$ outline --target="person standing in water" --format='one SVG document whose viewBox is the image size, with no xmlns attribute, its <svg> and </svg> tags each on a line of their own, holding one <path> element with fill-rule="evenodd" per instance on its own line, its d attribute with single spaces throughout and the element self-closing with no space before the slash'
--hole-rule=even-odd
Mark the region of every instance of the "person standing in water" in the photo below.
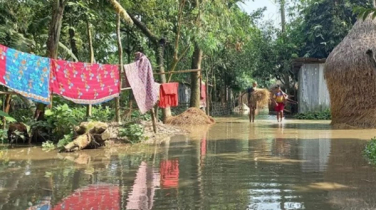
<svg viewBox="0 0 376 210">
<path fill-rule="evenodd" d="M 278 85 L 276 88 L 275 92 L 273 96 L 273 98 L 275 101 L 275 110 L 277 113 L 277 120 L 278 122 L 282 121 L 282 120 L 284 116 L 283 111 L 284 111 L 285 103 L 286 99 L 288 98 L 287 94 L 286 94 L 282 91 L 280 86 Z"/>
<path fill-rule="evenodd" d="M 256 91 L 257 87 L 257 81 L 253 82 L 252 87 L 248 88 L 248 92 L 247 90 L 248 96 L 248 106 L 250 110 L 249 113 L 249 118 L 250 122 L 254 122 L 255 117 L 256 113 L 257 105 L 257 101 L 251 98 L 253 92 Z"/>
</svg>

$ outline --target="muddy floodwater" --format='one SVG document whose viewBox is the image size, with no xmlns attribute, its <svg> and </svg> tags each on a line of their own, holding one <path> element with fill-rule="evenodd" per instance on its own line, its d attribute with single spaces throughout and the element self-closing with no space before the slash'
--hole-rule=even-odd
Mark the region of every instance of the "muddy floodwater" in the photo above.
<svg viewBox="0 0 376 210">
<path fill-rule="evenodd" d="M 194 132 L 188 136 L 176 136 L 159 145 L 137 145 L 129 147 L 117 147 L 95 150 L 91 150 L 70 154 L 59 154 L 55 151 L 46 152 L 37 147 L 20 147 L 8 150 L 4 145 L 0 150 L 0 210 L 14 210 L 39 209 L 65 210 L 169 209 L 286 209 L 310 209 L 314 210 L 347 209 L 376 209 L 376 166 L 369 165 L 361 154 L 366 142 L 376 135 L 376 130 L 332 130 L 328 121 L 307 121 L 287 120 L 279 125 L 273 117 L 262 117 L 254 124 L 250 124 L 244 117 L 217 118 L 217 124 L 210 128 L 194 128 Z"/>
</svg>

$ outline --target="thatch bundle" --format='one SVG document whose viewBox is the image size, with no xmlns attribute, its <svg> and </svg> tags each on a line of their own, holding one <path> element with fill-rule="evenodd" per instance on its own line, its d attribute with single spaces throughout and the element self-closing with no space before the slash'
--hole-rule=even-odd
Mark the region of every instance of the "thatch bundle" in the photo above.
<svg viewBox="0 0 376 210">
<path fill-rule="evenodd" d="M 365 20 L 358 20 L 349 33 L 344 39 L 331 53 L 327 59 L 325 67 L 325 77 L 330 95 L 331 103 L 332 125 L 341 127 L 345 126 L 361 128 L 376 128 L 376 62 L 373 54 L 376 52 L 376 21 L 369 17 Z"/>
<path fill-rule="evenodd" d="M 251 94 L 250 99 L 250 101 L 257 101 L 257 104 L 258 108 L 263 108 L 268 107 L 271 94 L 269 90 L 265 89 L 257 89 Z M 248 99 L 248 93 L 247 93 L 242 96 L 241 103 L 247 104 L 247 105 L 249 104 Z"/>
</svg>

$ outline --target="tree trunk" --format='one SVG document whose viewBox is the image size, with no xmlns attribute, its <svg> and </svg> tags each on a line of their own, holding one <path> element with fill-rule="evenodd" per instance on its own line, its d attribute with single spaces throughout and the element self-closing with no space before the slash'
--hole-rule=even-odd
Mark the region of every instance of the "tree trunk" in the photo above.
<svg viewBox="0 0 376 210">
<path fill-rule="evenodd" d="M 94 55 L 94 51 L 92 41 L 92 36 L 90 24 L 89 20 L 87 18 L 86 22 L 87 28 L 87 33 L 89 45 L 90 59 L 90 63 L 93 64 L 95 60 Z M 87 110 L 86 115 L 87 117 L 91 117 L 92 115 L 92 106 L 91 104 L 87 106 Z"/>
<path fill-rule="evenodd" d="M 200 83 L 201 71 L 196 71 L 198 72 L 192 72 L 191 75 L 191 96 L 190 107 L 194 107 L 199 108 L 200 106 Z M 202 60 L 203 52 L 198 46 L 196 42 L 195 46 L 194 53 L 192 57 L 192 69 L 201 69 L 201 64 Z"/>
<path fill-rule="evenodd" d="M 53 2 L 52 9 L 52 19 L 49 28 L 47 43 L 47 54 L 46 52 L 47 57 L 55 59 L 57 58 L 58 48 L 63 16 L 64 10 L 67 0 L 56 0 Z M 37 118 L 37 120 L 42 120 L 44 119 L 44 115 L 45 105 L 43 104 L 37 104 L 37 107 L 35 115 Z M 51 99 L 51 103 L 52 105 L 52 101 Z M 52 100 L 52 95 L 51 98 Z"/>
<path fill-rule="evenodd" d="M 286 31 L 286 22 L 285 7 L 285 0 L 280 0 L 280 5 L 281 21 L 282 33 L 285 33 Z"/>
<path fill-rule="evenodd" d="M 164 65 L 164 46 L 158 45 L 158 51 L 157 49 L 158 57 L 157 55 L 158 61 L 157 59 L 159 69 L 159 73 L 163 73 L 165 72 Z M 167 107 L 169 108 L 162 109 L 162 114 L 163 122 L 165 122 L 167 118 L 172 117 L 171 108 Z M 162 84 L 165 83 L 166 83 L 166 75 L 164 74 L 160 74 L 160 79 Z"/>
<path fill-rule="evenodd" d="M 69 33 L 70 45 L 73 53 L 76 57 L 77 59 L 79 58 L 78 53 L 78 52 L 75 36 L 75 31 L 71 26 L 69 29 Z"/>
<path fill-rule="evenodd" d="M 119 65 L 119 73 L 120 87 L 122 87 L 121 82 L 121 74 L 123 71 L 123 50 L 122 46 L 120 29 L 121 23 L 121 18 L 119 14 L 117 16 L 117 22 L 116 26 L 117 30 L 117 41 L 118 47 Z M 120 96 L 115 99 L 115 110 L 116 116 L 115 114 L 116 120 L 116 122 L 120 123 L 121 122 L 120 111 Z M 120 93 L 121 95 L 121 92 Z"/>
<path fill-rule="evenodd" d="M 61 29 L 64 10 L 67 0 L 55 0 L 53 6 L 52 20 L 49 29 L 47 44 L 47 55 L 48 57 L 56 59 L 58 54 L 57 55 L 58 49 L 58 44 L 59 42 Z"/>
<path fill-rule="evenodd" d="M 376 0 L 373 0 L 373 7 L 376 8 Z"/>
</svg>

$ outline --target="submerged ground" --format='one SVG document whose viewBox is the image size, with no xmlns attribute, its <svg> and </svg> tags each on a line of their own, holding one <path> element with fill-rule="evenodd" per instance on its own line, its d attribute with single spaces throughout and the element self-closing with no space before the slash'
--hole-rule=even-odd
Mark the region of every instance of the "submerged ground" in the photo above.
<svg viewBox="0 0 376 210">
<path fill-rule="evenodd" d="M 376 167 L 368 164 L 361 153 L 367 141 L 376 135 L 376 130 L 332 130 L 328 121 L 302 121 L 288 120 L 281 124 L 276 123 L 274 118 L 261 116 L 255 124 L 250 124 L 246 118 L 238 117 L 217 119 L 217 124 L 209 129 L 199 128 L 189 136 L 176 136 L 161 145 L 154 146 L 138 145 L 129 147 L 82 151 L 74 154 L 57 154 L 56 151 L 46 152 L 37 147 L 8 149 L 0 149 L 0 210 L 23 210 L 42 201 L 51 205 L 50 209 L 105 209 L 286 209 L 376 209 Z"/>
</svg>

